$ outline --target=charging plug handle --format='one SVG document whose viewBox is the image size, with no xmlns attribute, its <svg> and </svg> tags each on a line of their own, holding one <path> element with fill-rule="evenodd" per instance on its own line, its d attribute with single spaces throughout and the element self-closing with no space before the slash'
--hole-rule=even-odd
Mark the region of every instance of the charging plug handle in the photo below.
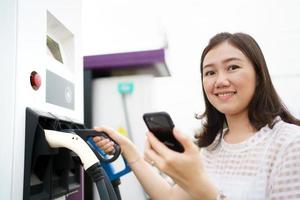
<svg viewBox="0 0 300 200">
<path fill-rule="evenodd" d="M 96 154 L 100 161 L 103 161 L 108 163 L 111 162 L 115 161 L 120 155 L 121 153 L 121 149 L 119 145 L 106 133 L 104 132 L 100 132 L 93 129 L 72 129 L 63 131 L 69 132 L 70 131 L 75 133 L 79 136 L 84 140 L 87 141 L 92 137 L 99 136 L 104 138 L 108 138 L 110 140 L 114 142 L 114 152 L 112 157 L 106 157 L 102 155 L 99 152 L 96 145 L 92 145 L 92 147 L 96 150 Z"/>
<path fill-rule="evenodd" d="M 55 148 L 66 148 L 73 151 L 75 153 L 79 156 L 82 162 L 84 169 L 86 170 L 90 167 L 94 165 L 99 163 L 98 159 L 87 143 L 80 137 L 77 134 L 73 133 L 69 133 L 52 130 L 48 130 L 44 129 L 45 137 L 50 147 Z"/>
</svg>

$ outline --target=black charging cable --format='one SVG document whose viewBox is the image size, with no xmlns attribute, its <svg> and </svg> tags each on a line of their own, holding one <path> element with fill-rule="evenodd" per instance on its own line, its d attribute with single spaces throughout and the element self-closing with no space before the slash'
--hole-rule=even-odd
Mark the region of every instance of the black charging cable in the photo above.
<svg viewBox="0 0 300 200">
<path fill-rule="evenodd" d="M 118 199 L 112 186 L 107 177 L 106 173 L 101 166 L 100 163 L 97 163 L 93 165 L 86 170 L 87 174 L 92 178 L 93 182 L 95 182 L 99 195 L 100 199 L 103 200 L 118 200 Z"/>
</svg>

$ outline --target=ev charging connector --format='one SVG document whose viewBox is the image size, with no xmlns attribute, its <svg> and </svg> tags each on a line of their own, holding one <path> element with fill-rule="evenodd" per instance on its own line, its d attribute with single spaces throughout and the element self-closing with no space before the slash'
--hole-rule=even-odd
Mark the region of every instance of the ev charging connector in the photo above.
<svg viewBox="0 0 300 200">
<path fill-rule="evenodd" d="M 101 167 L 100 163 L 98 159 L 87 143 L 79 136 L 75 133 L 70 133 L 52 130 L 45 130 L 44 128 L 45 137 L 50 147 L 55 148 L 66 148 L 72 151 L 78 155 L 83 165 L 85 171 L 89 174 L 92 179 L 96 184 L 100 198 L 102 200 L 116 200 L 118 199 L 115 193 L 112 185 L 107 181 L 105 181 L 105 171 Z"/>
<path fill-rule="evenodd" d="M 51 130 L 45 130 L 44 128 L 45 136 L 45 137 L 50 147 L 55 148 L 66 148 L 71 150 L 79 156 L 83 165 L 84 170 L 86 170 L 95 164 L 99 163 L 98 159 L 94 153 L 83 139 L 74 133 L 75 134 Z"/>
</svg>

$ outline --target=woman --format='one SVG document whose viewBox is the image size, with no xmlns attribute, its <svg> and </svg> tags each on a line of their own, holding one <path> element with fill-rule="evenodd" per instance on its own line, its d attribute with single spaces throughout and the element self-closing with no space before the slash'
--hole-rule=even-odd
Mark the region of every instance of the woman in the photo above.
<svg viewBox="0 0 300 200">
<path fill-rule="evenodd" d="M 184 153 L 177 153 L 167 148 L 149 132 L 147 136 L 147 140 L 143 159 L 132 142 L 107 127 L 95 128 L 99 131 L 106 131 L 121 147 L 124 155 L 138 179 L 151 199 L 174 200 L 196 199 L 203 200 L 226 199 L 230 200 L 279 199 L 286 199 L 293 200 L 300 199 L 300 126 L 300 122 L 289 113 L 278 96 L 272 84 L 264 57 L 258 45 L 252 37 L 243 33 L 220 33 L 213 37 L 203 52 L 201 59 L 201 76 L 206 110 L 200 117 L 204 121 L 203 130 L 197 137 L 197 146 L 176 129 L 173 130 L 175 136 L 185 149 Z M 176 184 L 171 186 L 153 171 L 147 162 L 154 164 L 158 169 L 171 177 Z M 93 140 L 108 153 L 112 150 L 112 143 L 97 137 Z M 203 149 L 199 152 L 198 147 Z"/>
</svg>

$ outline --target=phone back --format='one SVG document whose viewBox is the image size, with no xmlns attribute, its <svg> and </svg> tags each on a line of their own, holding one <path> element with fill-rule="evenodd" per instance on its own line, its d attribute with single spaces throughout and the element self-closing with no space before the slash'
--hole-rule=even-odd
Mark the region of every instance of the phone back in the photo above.
<svg viewBox="0 0 300 200">
<path fill-rule="evenodd" d="M 183 152 L 184 150 L 182 146 L 176 139 L 173 134 L 174 123 L 173 122 L 169 114 L 165 112 L 156 112 L 152 113 L 146 113 L 142 116 L 149 130 L 162 142 L 171 149 L 179 152 Z"/>
</svg>

